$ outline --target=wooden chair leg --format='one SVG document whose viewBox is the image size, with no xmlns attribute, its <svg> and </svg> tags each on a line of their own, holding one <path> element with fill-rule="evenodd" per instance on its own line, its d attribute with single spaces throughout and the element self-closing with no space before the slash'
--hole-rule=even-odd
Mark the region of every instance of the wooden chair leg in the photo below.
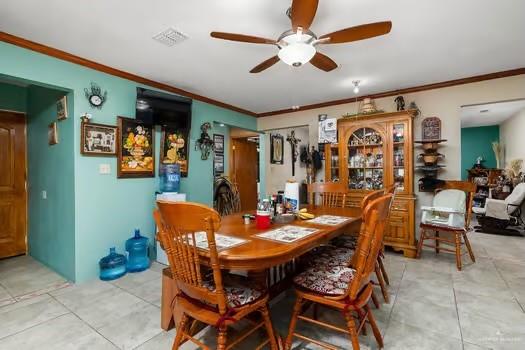
<svg viewBox="0 0 525 350">
<path fill-rule="evenodd" d="M 386 284 L 389 285 L 390 285 L 389 278 L 386 269 L 384 265 L 383 260 L 380 256 L 378 259 L 378 261 L 381 271 L 382 274 Z"/>
<path fill-rule="evenodd" d="M 425 230 L 423 229 L 420 230 L 420 235 L 417 248 L 416 254 L 416 258 L 419 259 L 421 258 L 421 252 L 423 247 L 423 243 L 426 237 L 425 234 Z"/>
<path fill-rule="evenodd" d="M 384 345 L 381 333 L 378 326 L 374 316 L 373 315 L 369 306 L 365 304 L 365 312 L 366 310 L 368 316 L 368 320 L 372 329 L 374 336 L 380 349 L 384 347 Z"/>
<path fill-rule="evenodd" d="M 375 291 L 372 291 L 371 298 L 374 305 L 377 309 L 380 309 L 380 304 L 377 297 L 374 292 Z"/>
<path fill-rule="evenodd" d="M 260 311 L 265 324 L 265 327 L 267 332 L 268 338 L 269 336 L 271 350 L 278 350 L 278 348 L 275 336 L 274 331 L 269 313 L 268 307 L 266 304 Z"/>
<path fill-rule="evenodd" d="M 389 302 L 389 296 L 387 288 L 384 280 L 378 263 L 376 263 L 375 269 L 375 273 L 378 280 L 379 285 L 381 289 L 382 294 L 385 302 L 388 304 Z"/>
<path fill-rule="evenodd" d="M 360 346 L 358 338 L 357 330 L 354 318 L 353 317 L 350 312 L 345 312 L 345 317 L 347 325 L 349 331 L 349 335 L 351 340 L 353 350 L 360 350 Z"/>
<path fill-rule="evenodd" d="M 290 350 L 292 345 L 293 339 L 294 334 L 298 317 L 299 316 L 302 309 L 302 306 L 303 302 L 301 297 L 297 295 L 297 299 L 295 303 L 290 322 L 288 333 L 285 344 L 285 348 L 286 350 Z"/>
<path fill-rule="evenodd" d="M 227 334 L 227 326 L 223 325 L 222 324 L 219 328 L 217 338 L 217 350 L 226 350 Z"/>
<path fill-rule="evenodd" d="M 189 319 L 187 315 L 183 314 L 178 328 L 176 330 L 176 335 L 172 348 L 172 350 L 178 350 L 181 344 L 185 330 L 188 324 Z"/>
<path fill-rule="evenodd" d="M 455 237 L 456 255 L 456 261 L 458 270 L 461 271 L 462 267 L 461 254 L 461 233 L 457 232 L 455 232 Z"/>
<path fill-rule="evenodd" d="M 440 249 L 439 246 L 440 242 L 439 240 L 440 236 L 439 231 L 435 231 L 435 250 L 436 254 L 439 254 L 440 253 Z"/>
<path fill-rule="evenodd" d="M 472 249 L 466 232 L 463 232 L 463 239 L 464 237 L 465 244 L 469 253 L 470 257 L 473 263 L 474 261 L 475 263 L 475 257 Z"/>
</svg>

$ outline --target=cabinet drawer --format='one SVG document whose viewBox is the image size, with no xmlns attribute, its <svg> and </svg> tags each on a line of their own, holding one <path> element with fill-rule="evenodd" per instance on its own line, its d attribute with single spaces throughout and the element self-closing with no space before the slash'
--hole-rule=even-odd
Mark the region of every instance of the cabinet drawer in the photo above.
<svg viewBox="0 0 525 350">
<path fill-rule="evenodd" d="M 385 238 L 387 241 L 406 242 L 409 240 L 409 212 L 399 212 L 397 211 L 392 213 L 389 219 L 388 228 L 385 233 Z"/>
<path fill-rule="evenodd" d="M 391 210 L 394 212 L 408 212 L 409 210 L 409 202 L 405 200 L 397 200 L 395 199 L 392 205 L 392 206 Z"/>
</svg>

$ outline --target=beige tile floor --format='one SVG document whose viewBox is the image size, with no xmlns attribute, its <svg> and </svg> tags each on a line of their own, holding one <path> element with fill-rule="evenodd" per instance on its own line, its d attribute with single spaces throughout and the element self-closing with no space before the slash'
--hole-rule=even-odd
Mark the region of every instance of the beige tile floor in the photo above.
<svg viewBox="0 0 525 350">
<path fill-rule="evenodd" d="M 383 304 L 379 310 L 373 309 L 384 337 L 385 349 L 411 350 L 440 349 L 485 350 L 525 349 L 525 238 L 488 235 L 474 232 L 470 235 L 478 262 L 472 265 L 466 256 L 464 271 L 456 272 L 454 256 L 425 251 L 421 260 L 406 259 L 395 253 L 387 253 L 386 262 L 391 281 L 390 291 L 392 298 L 389 304 Z M 111 283 L 95 281 L 77 285 L 71 284 L 29 256 L 0 260 L 0 349 L 129 349 L 152 350 L 171 348 L 175 331 L 163 332 L 160 328 L 161 265 L 155 264 L 146 272 L 131 274 Z M 291 291 L 272 304 L 272 319 L 278 331 L 285 336 L 294 297 Z M 313 337 L 322 339 L 344 349 L 350 348 L 347 338 L 300 323 L 300 329 Z M 328 310 L 322 310 L 320 318 L 336 322 L 341 321 L 341 314 Z M 361 337 L 362 349 L 378 349 L 372 336 Z M 205 329 L 198 336 L 213 345 L 215 333 L 213 329 Z M 314 346 L 296 341 L 293 349 L 318 349 Z M 238 348 L 253 349 L 256 338 Z M 184 350 L 195 349 L 191 344 L 185 344 Z"/>
</svg>

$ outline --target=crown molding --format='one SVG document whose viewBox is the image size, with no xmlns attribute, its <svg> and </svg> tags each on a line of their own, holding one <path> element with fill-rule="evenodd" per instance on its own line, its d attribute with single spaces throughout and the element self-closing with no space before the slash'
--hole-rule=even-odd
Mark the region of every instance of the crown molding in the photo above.
<svg viewBox="0 0 525 350">
<path fill-rule="evenodd" d="M 265 117 L 314 109 L 325 107 L 338 105 L 361 101 L 366 97 L 375 99 L 392 96 L 418 92 L 472 83 L 488 80 L 501 78 L 525 74 L 525 68 L 518 68 L 510 70 L 463 78 L 436 83 L 428 84 L 409 88 L 393 90 L 374 94 L 329 101 L 302 106 L 298 109 L 293 109 L 291 108 L 259 113 L 257 117 Z"/>
<path fill-rule="evenodd" d="M 216 100 L 200 95 L 169 85 L 162 83 L 127 72 L 77 56 L 67 52 L 41 44 L 13 35 L 0 31 L 0 41 L 1 41 L 53 57 L 76 64 L 90 68 L 95 70 L 142 84 L 170 92 L 213 105 L 252 116 L 257 117 L 257 113 L 238 107 Z"/>
</svg>

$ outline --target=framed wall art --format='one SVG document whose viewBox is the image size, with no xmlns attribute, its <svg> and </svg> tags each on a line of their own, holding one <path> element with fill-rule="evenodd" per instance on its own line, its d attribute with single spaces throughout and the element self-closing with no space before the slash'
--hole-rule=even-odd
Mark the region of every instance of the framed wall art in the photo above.
<svg viewBox="0 0 525 350">
<path fill-rule="evenodd" d="M 215 176 L 219 176 L 223 174 L 224 172 L 224 153 L 215 153 L 214 156 L 214 174 Z"/>
<path fill-rule="evenodd" d="M 219 134 L 215 134 L 213 135 L 214 147 L 214 151 L 220 153 L 224 153 L 224 135 Z"/>
<path fill-rule="evenodd" d="M 117 140 L 118 134 L 116 126 L 81 122 L 81 138 L 80 151 L 82 155 L 93 156 L 115 156 L 117 152 Z"/>
<path fill-rule="evenodd" d="M 59 143 L 58 138 L 58 134 L 57 123 L 55 122 L 53 122 L 49 124 L 48 129 L 48 144 L 50 145 L 54 145 Z"/>
<path fill-rule="evenodd" d="M 429 117 L 422 120 L 422 139 L 425 140 L 437 140 L 441 139 L 441 122 L 440 118 L 436 117 Z"/>
<path fill-rule="evenodd" d="M 173 126 L 167 125 L 163 125 L 161 136 L 160 164 L 179 164 L 180 167 L 181 177 L 188 177 L 189 162 L 188 143 L 189 130 L 183 130 Z"/>
<path fill-rule="evenodd" d="M 278 134 L 271 134 L 270 137 L 270 160 L 272 164 L 284 164 L 284 138 L 282 135 Z"/>
<path fill-rule="evenodd" d="M 117 164 L 117 178 L 130 178 L 155 177 L 154 163 L 154 133 L 153 126 L 134 119 L 123 117 L 117 117 L 118 132 L 117 155 L 118 159 Z"/>
<path fill-rule="evenodd" d="M 68 115 L 67 110 L 67 96 L 63 96 L 56 104 L 57 108 L 57 119 L 59 120 L 63 120 L 67 119 Z"/>
</svg>

